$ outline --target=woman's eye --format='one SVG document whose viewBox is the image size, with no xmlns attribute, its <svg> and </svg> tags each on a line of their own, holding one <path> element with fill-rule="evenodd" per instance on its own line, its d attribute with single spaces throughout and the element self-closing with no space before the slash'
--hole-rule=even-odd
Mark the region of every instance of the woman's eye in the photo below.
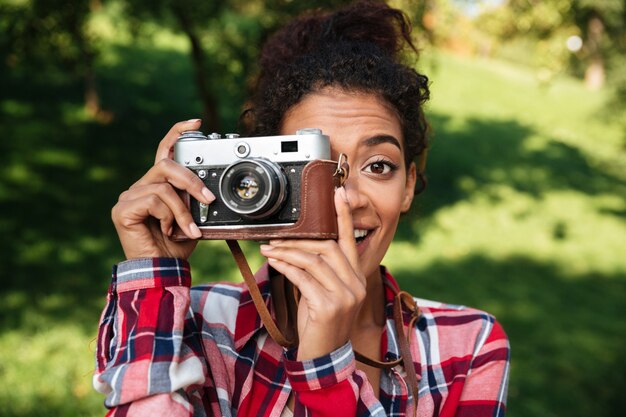
<svg viewBox="0 0 626 417">
<path fill-rule="evenodd" d="M 365 170 L 374 174 L 383 175 L 388 174 L 397 168 L 395 165 L 388 162 L 381 161 L 377 161 L 372 163 L 367 166 Z"/>
</svg>

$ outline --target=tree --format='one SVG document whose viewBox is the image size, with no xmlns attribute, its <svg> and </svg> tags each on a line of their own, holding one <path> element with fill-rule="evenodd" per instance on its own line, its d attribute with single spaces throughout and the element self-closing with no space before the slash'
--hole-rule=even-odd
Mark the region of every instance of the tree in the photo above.
<svg viewBox="0 0 626 417">
<path fill-rule="evenodd" d="M 5 3 L 0 5 L 0 25 L 6 35 L 0 43 L 0 50 L 5 57 L 4 64 L 10 68 L 27 67 L 41 72 L 51 69 L 57 69 L 83 80 L 84 103 L 87 113 L 102 121 L 107 121 L 110 115 L 101 109 L 94 66 L 98 54 L 94 40 L 88 32 L 87 23 L 93 8 L 98 7 L 99 3 L 95 1 L 79 0 L 68 2 L 60 0 L 33 0 L 25 3 Z"/>
<path fill-rule="evenodd" d="M 124 3 L 130 18 L 140 27 L 143 21 L 152 21 L 175 32 L 183 33 L 189 39 L 191 59 L 194 69 L 194 78 L 202 104 L 204 125 L 209 130 L 220 131 L 219 105 L 227 86 L 237 85 L 231 89 L 232 94 L 244 95 L 246 88 L 246 74 L 254 72 L 254 62 L 258 52 L 257 47 L 272 29 L 289 17 L 309 7 L 301 2 L 282 0 L 256 1 L 234 0 L 210 1 L 144 0 L 132 1 L 128 0 Z M 321 6 L 335 5 L 348 2 L 344 0 L 325 0 L 317 3 Z"/>
<path fill-rule="evenodd" d="M 566 66 L 570 56 L 566 46 L 566 39 L 571 36 L 579 36 L 583 39 L 582 49 L 576 52 L 575 59 L 583 66 L 585 82 L 590 89 L 597 89 L 603 86 L 606 72 L 617 72 L 626 70 L 624 67 L 612 65 L 614 56 L 626 53 L 626 0 L 509 0 L 497 7 L 493 7 L 484 12 L 477 20 L 478 24 L 501 41 L 505 42 L 521 38 L 532 40 L 536 46 L 534 53 L 541 57 L 545 66 L 553 72 L 559 72 Z M 483 3 L 478 0 L 473 3 Z"/>
<path fill-rule="evenodd" d="M 626 0 L 606 0 L 602 1 L 578 0 L 574 6 L 574 19 L 576 23 L 582 30 L 585 41 L 584 58 L 587 62 L 587 67 L 585 73 L 585 82 L 590 89 L 598 89 L 604 85 L 607 63 L 616 54 L 626 53 Z M 620 71 L 626 71 L 625 67 L 620 68 L 610 68 Z"/>
</svg>

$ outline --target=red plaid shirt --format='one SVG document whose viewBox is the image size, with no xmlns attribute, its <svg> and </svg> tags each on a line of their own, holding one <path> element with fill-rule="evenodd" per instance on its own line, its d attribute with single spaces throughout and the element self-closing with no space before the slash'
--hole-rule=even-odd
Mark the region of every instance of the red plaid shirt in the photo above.
<svg viewBox="0 0 626 417">
<path fill-rule="evenodd" d="M 280 416 L 292 391 L 296 396 L 294 416 L 412 416 L 414 401 L 405 381 L 402 365 L 382 371 L 378 399 L 364 373 L 357 370 L 351 343 L 347 344 L 325 356 L 312 360 L 296 361 L 295 352 L 286 350 L 271 339 L 265 331 L 245 284 L 221 283 L 191 287 L 189 263 L 176 259 L 141 259 L 124 262 L 115 267 L 106 305 L 100 323 L 94 381 L 95 388 L 106 395 L 105 403 L 112 416 Z M 416 372 L 420 375 L 418 416 L 504 416 L 509 364 L 509 345 L 505 333 L 492 316 L 478 310 L 416 299 L 422 313 L 410 335 L 410 344 Z M 399 354 L 392 316 L 393 291 L 387 288 L 387 322 L 381 340 L 381 347 L 385 361 L 396 359 Z M 255 275 L 261 291 L 272 312 L 267 267 L 263 268 Z M 397 285 L 386 271 L 391 285 Z"/>
</svg>

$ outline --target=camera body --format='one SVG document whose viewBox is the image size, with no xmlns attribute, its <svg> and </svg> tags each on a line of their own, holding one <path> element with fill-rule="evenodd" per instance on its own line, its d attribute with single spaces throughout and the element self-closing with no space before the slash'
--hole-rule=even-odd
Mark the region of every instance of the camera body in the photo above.
<svg viewBox="0 0 626 417">
<path fill-rule="evenodd" d="M 185 192 L 185 199 L 195 222 L 203 233 L 203 239 L 222 239 L 226 233 L 240 239 L 250 237 L 256 239 L 265 235 L 272 237 L 280 234 L 280 229 L 291 229 L 304 215 L 303 210 L 306 200 L 311 200 L 315 196 L 302 194 L 333 191 L 332 173 L 328 179 L 321 181 L 331 183 L 318 185 L 319 180 L 309 181 L 305 192 L 303 185 L 305 169 L 314 162 L 327 161 L 331 166 L 329 138 L 318 129 L 302 129 L 291 135 L 256 137 L 241 137 L 235 134 L 227 134 L 225 138 L 216 133 L 206 136 L 200 131 L 183 132 L 174 146 L 174 160 L 194 172 L 216 196 L 216 200 L 209 205 L 203 204 Z M 334 212 L 334 207 L 317 207 L 321 210 Z M 319 201 L 328 201 L 326 197 Z"/>
</svg>

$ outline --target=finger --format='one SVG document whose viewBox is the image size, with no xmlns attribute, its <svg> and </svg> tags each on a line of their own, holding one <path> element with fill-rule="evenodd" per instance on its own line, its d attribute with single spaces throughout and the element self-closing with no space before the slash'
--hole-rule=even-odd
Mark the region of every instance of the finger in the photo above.
<svg viewBox="0 0 626 417">
<path fill-rule="evenodd" d="M 304 270 L 290 263 L 274 258 L 268 258 L 269 265 L 283 275 L 299 289 L 302 295 L 307 301 L 310 317 L 314 309 L 315 321 L 324 317 L 332 319 L 335 324 L 337 320 L 345 319 L 346 315 L 354 313 L 356 307 L 359 307 L 365 296 L 365 289 L 354 291 L 350 288 L 345 288 L 337 278 L 333 282 L 338 285 L 340 290 L 336 291 L 330 291 L 324 287 L 323 282 L 320 278 L 324 274 L 312 274 L 310 271 Z"/>
<path fill-rule="evenodd" d="M 152 193 L 143 195 L 136 195 L 137 198 L 120 200 L 114 209 L 114 223 L 119 224 L 124 227 L 129 228 L 136 224 L 145 222 L 149 217 L 153 217 L 159 220 L 162 232 L 166 235 L 171 235 L 174 220 L 189 238 L 196 239 L 203 235 L 197 226 L 188 210 L 183 205 L 183 210 L 175 211 L 162 199 L 160 195 Z"/>
<path fill-rule="evenodd" d="M 302 295 L 304 297 L 309 300 L 319 300 L 326 297 L 325 290 L 320 283 L 305 271 L 293 265 L 274 258 L 268 258 L 268 263 L 277 271 L 288 279 L 292 284 L 298 288 Z"/>
<path fill-rule="evenodd" d="M 173 159 L 173 147 L 181 134 L 185 131 L 194 130 L 198 130 L 201 125 L 201 119 L 191 119 L 189 120 L 177 123 L 172 127 L 160 142 L 155 157 L 155 164 L 163 159 Z"/>
<path fill-rule="evenodd" d="M 174 216 L 167 206 L 155 196 L 145 196 L 140 198 L 121 200 L 113 207 L 112 214 L 112 219 L 117 228 L 124 228 L 130 230 L 138 224 L 144 224 L 146 219 L 151 217 L 157 219 L 160 224 L 161 231 L 167 235 L 172 226 L 174 220 Z"/>
<path fill-rule="evenodd" d="M 316 255 L 328 264 L 334 275 L 338 276 L 346 286 L 351 287 L 354 285 L 352 281 L 355 275 L 355 271 L 337 243 L 331 240 L 305 240 L 296 239 L 292 240 L 271 240 L 269 245 L 262 245 L 262 255 L 276 257 L 283 251 L 299 251 Z M 307 269 L 304 263 L 300 263 L 295 257 L 292 262 L 297 263 L 299 267 Z M 311 267 L 314 271 L 317 267 L 314 260 Z M 306 261 L 306 259 L 301 260 Z"/>
<path fill-rule="evenodd" d="M 214 194 L 208 189 L 200 178 L 195 175 L 192 171 L 169 159 L 162 159 L 151 168 L 146 174 L 130 187 L 130 189 L 141 186 L 157 183 L 162 183 L 166 182 L 172 185 L 177 189 L 186 191 L 199 201 L 208 204 L 212 203 L 215 199 Z"/>
<path fill-rule="evenodd" d="M 354 236 L 353 220 L 352 217 L 351 210 L 345 188 L 342 186 L 335 189 L 334 201 L 337 214 L 338 232 L 338 238 L 337 242 L 343 252 L 346 256 L 352 267 L 355 271 L 359 271 L 358 258 L 358 253 Z"/>
<path fill-rule="evenodd" d="M 306 272 L 322 286 L 325 290 L 332 291 L 345 290 L 347 287 L 347 279 L 340 278 L 334 269 L 322 256 L 316 253 L 288 247 L 277 247 L 269 245 L 261 245 L 261 253 L 269 258 L 283 262 L 295 267 Z"/>
<path fill-rule="evenodd" d="M 157 184 L 151 184 L 143 186 L 138 186 L 126 191 L 119 196 L 119 201 L 130 201 L 152 196 L 155 195 L 166 205 L 173 214 L 173 218 L 180 219 L 176 222 L 183 225 L 189 225 L 193 220 L 188 208 L 182 200 L 179 195 L 169 183 L 161 183 Z M 169 235 L 172 233 L 167 233 L 165 234 Z"/>
</svg>

